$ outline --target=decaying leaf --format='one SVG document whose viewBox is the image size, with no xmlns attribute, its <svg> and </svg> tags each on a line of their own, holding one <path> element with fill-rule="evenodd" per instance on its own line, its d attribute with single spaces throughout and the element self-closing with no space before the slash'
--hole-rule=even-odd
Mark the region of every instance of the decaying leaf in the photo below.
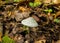
<svg viewBox="0 0 60 43">
<path fill-rule="evenodd" d="M 60 43 L 60 0 L 0 0 L 0 42 L 5 43 Z"/>
<path fill-rule="evenodd" d="M 26 12 L 22 12 L 20 13 L 16 12 L 15 14 L 15 17 L 16 21 L 20 21 L 24 18 L 25 18 L 29 17 L 30 11 Z"/>
</svg>

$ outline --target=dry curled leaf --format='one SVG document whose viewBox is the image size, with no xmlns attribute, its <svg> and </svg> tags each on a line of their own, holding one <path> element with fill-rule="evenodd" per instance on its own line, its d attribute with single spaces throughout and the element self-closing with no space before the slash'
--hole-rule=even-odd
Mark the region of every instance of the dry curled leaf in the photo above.
<svg viewBox="0 0 60 43">
<path fill-rule="evenodd" d="M 46 40 L 37 40 L 39 41 L 35 41 L 34 43 L 46 43 Z"/>
<path fill-rule="evenodd" d="M 20 21 L 24 18 L 25 18 L 29 17 L 30 12 L 23 12 L 19 13 L 17 12 L 16 11 L 15 16 L 16 21 Z"/>
</svg>

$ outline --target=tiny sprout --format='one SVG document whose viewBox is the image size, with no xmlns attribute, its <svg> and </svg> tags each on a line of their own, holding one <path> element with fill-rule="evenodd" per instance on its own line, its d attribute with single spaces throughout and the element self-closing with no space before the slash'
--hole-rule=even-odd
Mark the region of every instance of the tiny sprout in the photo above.
<svg viewBox="0 0 60 43">
<path fill-rule="evenodd" d="M 52 12 L 52 9 L 49 9 L 49 12 Z"/>
<path fill-rule="evenodd" d="M 54 22 L 59 23 L 60 23 L 60 20 L 58 19 L 54 19 Z"/>
<path fill-rule="evenodd" d="M 50 9 L 46 9 L 46 10 L 43 11 L 49 13 L 50 13 L 54 10 Z"/>
<path fill-rule="evenodd" d="M 29 5 L 32 7 L 34 7 L 34 3 L 30 2 Z"/>
<path fill-rule="evenodd" d="M 39 2 L 34 2 L 34 7 L 36 7 L 42 4 Z"/>
<path fill-rule="evenodd" d="M 30 2 L 29 5 L 29 6 L 33 7 L 37 7 L 37 6 L 41 5 L 41 2 L 33 2 L 35 3 Z"/>
</svg>

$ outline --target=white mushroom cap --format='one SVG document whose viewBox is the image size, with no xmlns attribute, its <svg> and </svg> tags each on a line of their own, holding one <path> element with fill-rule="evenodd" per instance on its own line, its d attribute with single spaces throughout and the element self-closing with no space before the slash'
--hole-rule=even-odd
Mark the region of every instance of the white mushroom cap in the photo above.
<svg viewBox="0 0 60 43">
<path fill-rule="evenodd" d="M 26 26 L 33 27 L 37 27 L 38 25 L 38 24 L 33 17 L 29 17 L 29 18 L 22 20 L 22 22 L 21 23 Z"/>
</svg>

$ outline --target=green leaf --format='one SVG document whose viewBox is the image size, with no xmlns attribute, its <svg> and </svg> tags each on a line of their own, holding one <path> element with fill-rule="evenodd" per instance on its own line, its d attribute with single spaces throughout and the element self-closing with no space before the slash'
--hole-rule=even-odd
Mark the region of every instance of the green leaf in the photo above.
<svg viewBox="0 0 60 43">
<path fill-rule="evenodd" d="M 32 7 L 34 7 L 34 3 L 30 2 L 29 5 Z"/>
<path fill-rule="evenodd" d="M 50 13 L 54 11 L 51 9 L 45 9 L 47 10 L 43 10 L 48 13 Z"/>
<path fill-rule="evenodd" d="M 22 2 L 26 0 L 24 0 L 14 0 L 14 2 Z"/>
<path fill-rule="evenodd" d="M 19 2 L 21 0 L 14 0 L 14 2 Z"/>
<path fill-rule="evenodd" d="M 36 7 L 42 4 L 40 3 L 42 2 L 33 2 L 35 3 L 30 2 L 29 5 L 32 7 Z"/>
<path fill-rule="evenodd" d="M 49 8 L 49 12 L 52 12 L 54 10 L 50 9 Z"/>
<path fill-rule="evenodd" d="M 47 10 L 45 10 L 43 11 L 48 12 L 48 8 Z"/>
<path fill-rule="evenodd" d="M 34 2 L 34 7 L 36 7 L 42 4 L 39 2 Z"/>
<path fill-rule="evenodd" d="M 2 43 L 15 43 L 15 41 L 7 36 L 4 36 L 2 39 Z"/>
<path fill-rule="evenodd" d="M 58 19 L 54 19 L 54 22 L 59 23 L 60 23 L 60 20 Z"/>
</svg>

